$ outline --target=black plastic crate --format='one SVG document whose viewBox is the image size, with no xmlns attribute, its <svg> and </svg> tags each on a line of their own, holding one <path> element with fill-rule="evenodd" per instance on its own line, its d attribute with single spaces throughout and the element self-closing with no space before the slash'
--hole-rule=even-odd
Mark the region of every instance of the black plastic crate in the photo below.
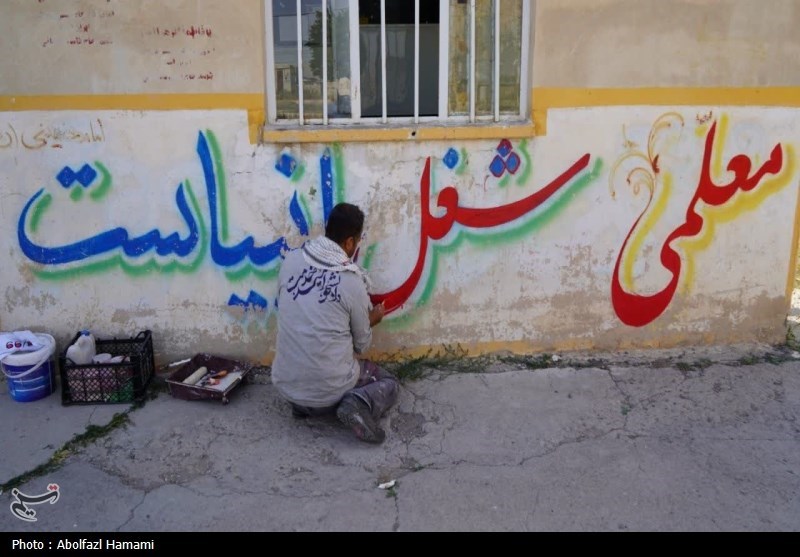
<svg viewBox="0 0 800 557">
<path fill-rule="evenodd" d="M 142 400 L 155 371 L 152 335 L 150 330 L 144 330 L 132 339 L 115 339 L 106 340 L 96 339 L 96 354 L 108 353 L 114 356 L 126 356 L 125 361 L 118 363 L 96 363 L 81 365 L 74 364 L 66 356 L 66 348 L 59 356 L 63 405 L 128 403 Z M 72 345 L 81 336 L 80 331 L 67 346 Z"/>
</svg>

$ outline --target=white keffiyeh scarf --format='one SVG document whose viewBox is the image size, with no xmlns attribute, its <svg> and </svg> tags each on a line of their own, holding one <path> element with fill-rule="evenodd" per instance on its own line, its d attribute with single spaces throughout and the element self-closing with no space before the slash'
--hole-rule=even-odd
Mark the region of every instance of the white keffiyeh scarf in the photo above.
<svg viewBox="0 0 800 557">
<path fill-rule="evenodd" d="M 303 244 L 302 249 L 304 257 L 307 263 L 315 267 L 325 270 L 342 272 L 347 271 L 352 272 L 361 277 L 369 292 L 371 289 L 371 283 L 365 270 L 351 260 L 339 245 L 325 236 L 318 237 L 307 241 Z"/>
</svg>

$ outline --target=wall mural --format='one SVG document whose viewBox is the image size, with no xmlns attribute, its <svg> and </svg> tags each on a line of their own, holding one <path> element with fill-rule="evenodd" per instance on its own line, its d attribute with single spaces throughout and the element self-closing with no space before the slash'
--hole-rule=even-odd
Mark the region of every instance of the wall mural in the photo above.
<svg viewBox="0 0 800 557">
<path fill-rule="evenodd" d="M 443 239 L 457 223 L 464 229 L 489 229 L 528 217 L 538 208 L 570 183 L 589 166 L 590 155 L 586 154 L 550 183 L 529 196 L 512 203 L 497 207 L 481 208 L 464 207 L 459 204 L 459 192 L 454 186 L 448 186 L 441 190 L 437 198 L 437 207 L 444 210 L 443 216 L 433 216 L 429 210 L 431 185 L 431 158 L 426 160 L 420 183 L 420 201 L 421 219 L 419 251 L 415 266 L 407 278 L 400 286 L 388 293 L 375 294 L 371 297 L 374 303 L 384 302 L 387 314 L 394 312 L 404 304 L 416 290 L 424 273 L 428 256 L 429 242 Z"/>
<path fill-rule="evenodd" d="M 660 317 L 671 303 L 680 284 L 693 282 L 692 255 L 712 243 L 715 225 L 757 208 L 768 196 L 788 186 L 796 170 L 792 146 L 777 143 L 762 164 L 754 164 L 752 157 L 765 154 L 738 154 L 730 158 L 726 168 L 733 177 L 724 182 L 722 149 L 729 129 L 727 115 L 698 117 L 697 132 L 704 134 L 701 168 L 695 184 L 675 184 L 672 171 L 661 166 L 664 153 L 683 139 L 686 124 L 680 113 L 668 112 L 655 121 L 644 149 L 626 139 L 625 150 L 607 172 L 611 197 L 616 198 L 619 185 L 626 184 L 633 195 L 647 195 L 646 206 L 635 219 L 617 253 L 610 285 L 611 303 L 620 322 L 633 327 L 644 327 Z M 234 283 L 251 274 L 261 281 L 274 281 L 282 256 L 289 246 L 284 235 L 259 246 L 251 235 L 234 244 L 230 240 L 227 180 L 221 148 L 212 130 L 198 132 L 196 150 L 209 210 L 204 213 L 189 178 L 176 186 L 173 204 L 182 221 L 181 230 L 152 230 L 137 237 L 119 226 L 64 245 L 35 238 L 54 196 L 44 187 L 35 192 L 24 205 L 17 223 L 18 246 L 27 259 L 37 264 L 33 272 L 40 280 L 70 280 L 119 268 L 131 277 L 151 273 L 195 272 L 208 258 Z M 435 216 L 431 210 L 433 156 L 425 158 L 419 176 L 419 245 L 414 264 L 396 288 L 371 295 L 374 302 L 384 302 L 388 314 L 405 311 L 424 305 L 435 293 L 439 258 L 452 254 L 463 242 L 486 243 L 515 240 L 532 235 L 559 215 L 577 194 L 600 179 L 604 161 L 586 152 L 549 182 L 517 201 L 493 207 L 475 207 L 462 204 L 457 187 L 448 185 L 437 191 Z M 675 187 L 696 189 L 685 210 L 685 220 L 667 238 L 660 249 L 660 263 L 672 277 L 657 293 L 638 293 L 632 271 L 643 243 L 662 216 Z M 87 195 L 92 202 L 102 202 L 115 185 L 111 171 L 99 160 L 62 166 L 53 178 L 78 203 Z M 310 201 L 297 185 L 304 183 L 306 165 L 285 149 L 274 163 L 275 180 L 283 180 L 295 190 L 288 195 L 288 216 L 302 238 L 308 236 L 314 224 Z M 499 143 L 485 175 L 502 189 L 512 182 L 526 188 L 534 170 L 526 139 L 515 144 L 506 139 Z M 319 157 L 319 189 L 310 188 L 312 199 L 318 191 L 323 221 L 335 203 L 345 200 L 343 153 L 339 145 L 325 146 Z M 265 293 L 252 290 L 225 295 L 225 305 L 255 312 L 265 321 L 274 304 Z M 455 176 L 463 175 L 470 163 L 467 149 L 452 147 L 437 161 Z M 0 148 L 30 148 L 28 139 L 19 140 L 9 131 L 0 136 Z M 90 133 L 70 135 L 69 141 L 105 141 L 90 125 Z M 375 244 L 366 247 L 360 263 L 369 268 Z"/>
<path fill-rule="evenodd" d="M 684 119 L 678 113 L 666 113 L 654 123 L 650 133 L 646 153 L 633 146 L 614 164 L 609 177 L 612 197 L 615 196 L 614 182 L 619 179 L 626 161 L 635 160 L 639 162 L 622 176 L 636 196 L 644 189 L 648 195 L 647 204 L 632 226 L 623 243 L 615 264 L 611 288 L 611 297 L 615 313 L 624 324 L 636 327 L 645 326 L 659 317 L 671 303 L 683 273 L 689 281 L 693 280 L 691 269 L 692 252 L 707 247 L 713 238 L 714 221 L 720 218 L 710 208 L 726 206 L 741 192 L 731 217 L 753 209 L 769 195 L 787 186 L 794 173 L 795 158 L 791 147 L 776 144 L 765 162 L 754 169 L 751 157 L 744 154 L 737 154 L 730 159 L 726 170 L 734 175 L 727 184 L 716 181 L 712 176 L 721 176 L 723 146 L 727 130 L 728 117 L 723 115 L 719 121 L 701 122 L 700 133 L 706 128 L 702 162 L 694 195 L 685 211 L 686 219 L 668 236 L 660 251 L 660 262 L 671 275 L 669 282 L 658 292 L 646 295 L 633 292 L 632 265 L 643 238 L 662 214 L 673 187 L 672 174 L 660 167 L 662 139 L 681 131 L 685 126 Z M 696 238 L 695 247 L 684 250 L 683 256 L 672 246 L 673 242 L 683 238 Z M 655 204 L 656 193 L 663 193 Z"/>
</svg>

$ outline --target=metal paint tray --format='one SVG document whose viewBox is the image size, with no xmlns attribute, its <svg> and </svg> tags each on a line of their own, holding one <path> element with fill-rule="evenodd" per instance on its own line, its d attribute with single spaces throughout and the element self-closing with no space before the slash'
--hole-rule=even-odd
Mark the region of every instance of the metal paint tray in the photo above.
<svg viewBox="0 0 800 557">
<path fill-rule="evenodd" d="M 254 366 L 250 364 L 203 353 L 195 356 L 166 379 L 170 393 L 174 397 L 185 400 L 221 400 L 223 404 L 229 403 L 229 393 L 238 386 L 246 381 L 248 374 L 252 371 Z M 211 372 L 218 372 L 226 369 L 229 374 L 241 373 L 242 374 L 222 389 L 207 386 L 191 385 L 182 382 L 201 366 L 204 366 Z"/>
</svg>

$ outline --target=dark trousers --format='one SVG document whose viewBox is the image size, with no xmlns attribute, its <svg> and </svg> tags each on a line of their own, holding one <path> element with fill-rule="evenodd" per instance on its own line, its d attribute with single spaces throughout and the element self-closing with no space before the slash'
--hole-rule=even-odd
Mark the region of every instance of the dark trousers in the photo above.
<svg viewBox="0 0 800 557">
<path fill-rule="evenodd" d="M 346 392 L 343 398 L 352 395 L 365 402 L 370 409 L 373 417 L 377 420 L 396 402 L 399 392 L 399 382 L 392 374 L 371 361 L 367 360 L 360 360 L 360 374 L 359 379 L 354 388 Z M 338 404 L 327 407 L 317 408 L 298 405 L 290 402 L 293 414 L 297 418 L 313 417 L 330 414 L 336 411 Z"/>
</svg>

